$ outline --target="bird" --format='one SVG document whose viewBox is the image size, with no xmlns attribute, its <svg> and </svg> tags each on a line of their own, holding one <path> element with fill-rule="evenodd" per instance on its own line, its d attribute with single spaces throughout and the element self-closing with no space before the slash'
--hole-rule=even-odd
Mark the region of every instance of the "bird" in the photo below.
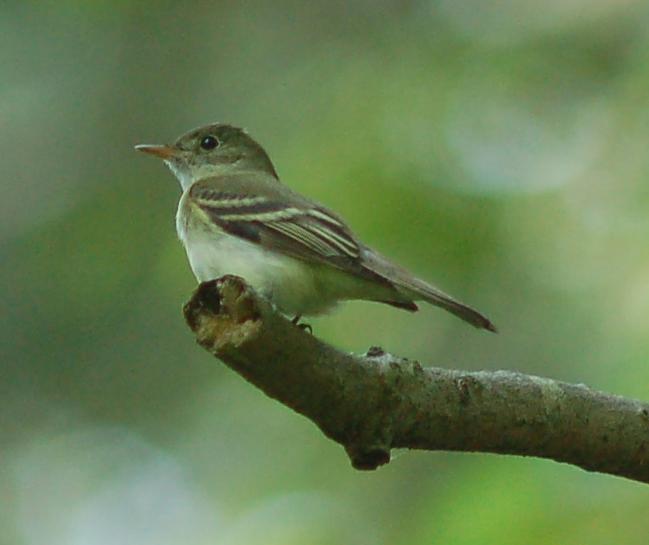
<svg viewBox="0 0 649 545">
<path fill-rule="evenodd" d="M 496 328 L 486 316 L 394 263 L 362 242 L 338 214 L 283 185 L 265 149 L 243 129 L 226 123 L 213 123 L 188 131 L 170 145 L 137 144 L 136 149 L 162 159 L 179 181 L 182 189 L 176 216 L 177 233 L 185 248 L 191 268 L 198 282 L 206 282 L 228 274 L 240 276 L 285 315 L 293 315 L 295 324 L 303 316 L 321 315 L 345 300 L 370 300 L 413 312 L 418 310 L 417 301 L 423 301 L 442 308 L 479 329 L 496 332 Z"/>
</svg>

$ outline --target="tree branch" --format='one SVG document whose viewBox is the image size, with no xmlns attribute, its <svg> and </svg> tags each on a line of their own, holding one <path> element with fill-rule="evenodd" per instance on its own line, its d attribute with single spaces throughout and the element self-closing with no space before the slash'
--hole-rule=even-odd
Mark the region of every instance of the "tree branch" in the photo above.
<svg viewBox="0 0 649 545">
<path fill-rule="evenodd" d="M 330 438 L 342 444 L 356 469 L 373 469 L 389 461 L 391 448 L 492 452 L 542 457 L 576 465 L 586 470 L 603 472 L 649 483 L 649 404 L 591 390 L 586 387 L 507 371 L 473 372 L 421 367 L 419 363 L 390 355 L 374 347 L 362 356 L 347 354 L 330 347 L 277 313 L 265 299 L 259 297 L 239 277 L 227 276 L 201 285 L 183 309 L 187 322 L 196 335 L 198 343 L 268 395 L 309 418 Z"/>
</svg>

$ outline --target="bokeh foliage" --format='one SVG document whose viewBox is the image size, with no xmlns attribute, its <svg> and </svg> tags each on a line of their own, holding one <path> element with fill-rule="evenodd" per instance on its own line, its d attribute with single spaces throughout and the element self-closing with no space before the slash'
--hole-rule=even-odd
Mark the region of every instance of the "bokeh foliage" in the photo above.
<svg viewBox="0 0 649 545">
<path fill-rule="evenodd" d="M 578 382 L 623 395 L 649 399 L 649 153 L 649 10 L 642 0 L 461 1 L 253 2 L 4 2 L 0 7 L 0 181 L 0 281 L 2 286 L 0 412 L 0 544 L 308 543 L 590 544 L 647 542 L 649 498 L 642 485 L 541 461 L 479 455 L 408 453 L 374 474 L 352 471 L 343 452 L 304 420 L 265 397 L 195 346 L 179 311 L 195 284 L 173 229 L 178 186 L 162 165 L 131 151 L 135 143 L 169 141 L 190 127 L 217 120 L 243 125 L 267 147 L 285 183 L 339 211 L 368 243 L 489 314 L 502 331 L 497 337 L 481 333 L 432 308 L 413 315 L 369 303 L 348 303 L 337 314 L 311 321 L 317 334 L 338 346 L 359 352 L 374 344 L 429 364 L 476 369 L 506 368 Z"/>
</svg>

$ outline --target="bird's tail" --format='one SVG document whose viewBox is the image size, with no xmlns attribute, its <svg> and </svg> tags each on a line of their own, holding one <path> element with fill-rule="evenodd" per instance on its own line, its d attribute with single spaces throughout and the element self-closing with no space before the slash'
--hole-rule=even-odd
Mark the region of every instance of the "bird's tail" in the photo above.
<svg viewBox="0 0 649 545">
<path fill-rule="evenodd" d="M 404 290 L 416 297 L 417 295 L 427 302 L 440 307 L 478 328 L 486 329 L 493 332 L 498 332 L 493 323 L 486 317 L 475 309 L 458 301 L 431 285 L 414 277 L 413 277 L 404 282 L 392 280 L 393 282 L 400 290 Z"/>
<path fill-rule="evenodd" d="M 363 257 L 363 264 L 367 269 L 389 281 L 400 293 L 415 300 L 423 300 L 440 307 L 478 328 L 485 329 L 497 333 L 496 327 L 488 318 L 473 308 L 460 302 L 428 283 L 413 276 L 406 270 L 396 265 L 374 251 L 368 250 Z"/>
</svg>

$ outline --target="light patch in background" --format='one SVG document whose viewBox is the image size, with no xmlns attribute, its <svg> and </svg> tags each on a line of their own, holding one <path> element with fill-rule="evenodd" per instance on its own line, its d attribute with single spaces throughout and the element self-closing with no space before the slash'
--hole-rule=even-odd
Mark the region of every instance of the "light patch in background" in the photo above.
<svg viewBox="0 0 649 545">
<path fill-rule="evenodd" d="M 155 545 L 212 542 L 219 526 L 219 512 L 213 503 L 207 500 L 178 462 L 128 430 L 117 428 L 79 428 L 64 433 L 40 435 L 14 449 L 5 460 L 16 491 L 16 522 L 26 545 L 47 543 L 53 545 Z"/>
<path fill-rule="evenodd" d="M 59 17 L 50 12 L 28 19 L 19 18 L 20 9 L 9 9 L 0 16 L 0 34 L 5 44 L 0 53 L 0 133 L 2 196 L 0 200 L 0 242 L 16 237 L 62 216 L 90 192 L 111 178 L 113 163 L 110 159 L 120 153 L 122 144 L 114 135 L 118 132 L 112 119 L 106 119 L 106 112 L 114 99 L 110 88 L 120 72 L 121 35 L 112 28 L 99 28 L 87 20 Z M 29 36 L 29 47 L 22 43 L 23 36 Z M 89 73 L 96 65 L 102 65 L 100 70 Z M 96 137 L 97 127 L 101 127 L 101 138 Z M 85 38 L 90 32 L 93 36 L 91 42 Z"/>
<path fill-rule="evenodd" d="M 423 3 L 426 9 L 449 24 L 455 31 L 473 41 L 494 45 L 510 45 L 535 39 L 541 35 L 570 30 L 600 21 L 605 20 L 610 24 L 612 18 L 628 14 L 629 8 L 642 5 L 641 0 L 551 0 L 538 3 L 521 2 L 516 0 L 466 0 L 462 2 L 451 0 L 441 0 L 433 3 L 427 2 Z"/>
<path fill-rule="evenodd" d="M 314 544 L 336 543 L 362 545 L 379 545 L 384 542 L 377 534 L 376 528 L 369 525 L 359 525 L 356 520 L 358 515 L 353 506 L 341 503 L 337 498 L 323 494 L 296 492 L 270 498 L 243 514 L 224 534 L 218 542 L 222 545 L 243 545 L 261 543 L 265 545 Z"/>
<path fill-rule="evenodd" d="M 455 186 L 461 189 L 479 192 L 494 192 L 525 193 L 543 191 L 562 187 L 588 171 L 605 143 L 606 109 L 597 101 L 574 102 L 571 108 L 559 107 L 551 102 L 534 101 L 516 93 L 499 92 L 474 94 L 475 85 L 466 80 L 454 107 L 450 109 L 444 125 L 445 137 L 452 159 L 465 175 Z"/>
</svg>

